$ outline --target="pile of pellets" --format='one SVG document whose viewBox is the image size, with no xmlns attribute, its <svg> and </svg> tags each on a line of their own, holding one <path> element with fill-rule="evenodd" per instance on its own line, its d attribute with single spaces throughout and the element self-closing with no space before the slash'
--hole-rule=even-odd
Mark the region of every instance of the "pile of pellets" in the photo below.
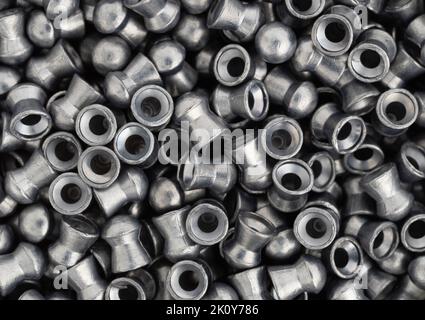
<svg viewBox="0 0 425 320">
<path fill-rule="evenodd" d="M 0 300 L 312 300 L 425 300 L 425 130 L 425 1 L 418 0 L 0 0 Z"/>
</svg>

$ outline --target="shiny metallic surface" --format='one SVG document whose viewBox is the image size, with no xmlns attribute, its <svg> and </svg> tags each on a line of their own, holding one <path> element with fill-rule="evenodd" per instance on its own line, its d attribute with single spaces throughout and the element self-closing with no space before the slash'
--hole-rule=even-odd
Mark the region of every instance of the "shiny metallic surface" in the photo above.
<svg viewBox="0 0 425 320">
<path fill-rule="evenodd" d="M 379 217 L 393 221 L 398 221 L 404 218 L 408 214 L 410 209 L 413 205 L 413 195 L 402 188 L 396 166 L 392 163 L 387 163 L 378 168 L 362 178 L 361 183 L 362 188 L 373 198 L 374 198 L 377 204 L 377 209 L 376 213 Z"/>
<path fill-rule="evenodd" d="M 93 50 L 92 57 L 92 63 L 97 72 L 105 76 L 108 72 L 118 71 L 123 69 L 127 65 L 131 58 L 131 49 L 127 42 L 121 38 L 117 36 L 109 36 L 100 40 L 95 46 Z"/>
<path fill-rule="evenodd" d="M 158 177 L 152 184 L 149 191 L 148 198 L 150 206 L 158 213 L 163 213 L 177 209 L 183 206 L 185 199 L 184 193 L 179 184 L 178 181 L 170 179 L 166 177 Z"/>
<path fill-rule="evenodd" d="M 73 299 L 72 295 L 68 292 L 64 292 L 54 291 L 47 295 L 47 299 L 50 300 L 56 301 L 67 300 L 73 300 Z"/>
<path fill-rule="evenodd" d="M 247 119 L 253 121 L 261 121 L 266 117 L 269 110 L 269 97 L 266 88 L 262 82 L 257 80 L 252 80 L 235 88 L 227 87 L 220 85 L 214 90 L 211 98 L 212 102 L 212 106 L 216 114 L 229 123 L 236 121 L 234 120 Z"/>
<path fill-rule="evenodd" d="M 373 84 L 362 82 L 354 78 L 350 72 L 346 69 L 336 86 L 339 90 L 340 95 L 342 96 L 343 110 L 350 114 L 359 115 L 363 115 L 368 113 L 372 111 L 375 106 L 377 100 L 380 92 Z"/>
<path fill-rule="evenodd" d="M 80 57 L 73 47 L 68 42 L 61 40 L 56 43 L 56 45 L 43 55 L 33 57 L 28 61 L 26 69 L 26 75 L 27 79 L 36 84 L 37 84 L 47 90 L 54 90 L 61 79 L 71 76 L 75 73 L 79 73 L 83 71 L 83 65 Z"/>
<path fill-rule="evenodd" d="M 43 205 L 39 204 L 35 204 L 26 207 L 16 215 L 14 217 L 12 221 L 12 225 L 17 232 L 22 238 L 31 243 L 39 243 L 47 239 L 50 234 L 52 230 L 53 224 L 53 220 L 51 215 L 47 208 Z"/>
<path fill-rule="evenodd" d="M 116 154 L 108 148 L 103 146 L 88 147 L 81 155 L 78 161 L 78 172 L 82 180 L 89 186 L 98 189 L 104 189 L 110 187 L 117 179 L 120 173 L 121 164 Z"/>
<path fill-rule="evenodd" d="M 388 73 L 382 81 L 385 86 L 392 89 L 405 87 L 408 82 L 424 74 L 425 74 L 425 66 L 421 64 L 418 60 L 418 56 L 420 53 L 413 49 L 405 46 L 401 41 L 398 45 L 398 52 L 394 61 L 392 64 Z"/>
<path fill-rule="evenodd" d="M 349 7 L 340 5 L 336 5 L 331 7 L 328 13 L 318 18 L 314 23 L 311 35 L 312 36 L 312 40 L 316 48 L 321 52 L 329 56 L 340 56 L 349 51 L 353 43 L 361 31 L 361 24 L 360 17 L 355 10 Z M 333 36 L 328 36 L 333 34 Z"/>
<path fill-rule="evenodd" d="M 18 205 L 17 201 L 15 200 L 10 196 L 6 194 L 3 188 L 4 187 L 0 187 L 0 193 L 1 197 L 0 204 L 0 217 L 3 218 L 8 216 L 12 214 L 16 209 Z"/>
<path fill-rule="evenodd" d="M 246 269 L 255 267 L 261 264 L 262 256 L 262 250 L 272 238 L 274 236 L 275 232 L 273 225 L 266 219 L 256 213 L 244 212 L 239 215 L 235 229 L 235 232 L 232 238 L 226 240 L 223 245 L 223 252 L 225 261 L 236 269 Z"/>
<path fill-rule="evenodd" d="M 143 16 L 146 27 L 149 31 L 157 33 L 164 33 L 173 29 L 178 22 L 180 18 L 180 2 L 176 0 L 164 0 L 152 1 L 124 0 L 123 3 L 126 7 L 139 14 Z"/>
<path fill-rule="evenodd" d="M 170 270 L 166 282 L 167 289 L 173 298 L 177 300 L 199 300 L 205 295 L 210 281 L 208 273 L 203 264 L 195 261 L 187 260 L 182 260 L 173 265 Z"/>
<path fill-rule="evenodd" d="M 149 186 L 148 180 L 145 174 L 141 169 L 134 167 L 130 167 L 128 168 L 123 168 L 117 179 L 108 187 L 104 189 L 94 189 L 93 191 L 94 197 L 100 208 L 104 212 L 107 217 L 111 217 L 113 215 L 121 208 L 129 202 L 139 201 L 143 201 L 147 194 Z"/>
<path fill-rule="evenodd" d="M 10 124 L 9 123 L 11 133 L 21 140 L 28 141 L 39 140 L 48 134 L 52 127 L 52 120 L 50 115 L 44 107 L 46 100 L 46 93 L 39 86 L 29 83 L 24 84 L 20 84 L 13 88 L 7 95 L 5 103 L 11 113 Z"/>
<path fill-rule="evenodd" d="M 267 198 L 268 197 L 261 197 L 257 199 L 257 204 L 256 209 L 254 212 L 259 215 L 268 220 L 276 229 L 281 228 L 288 227 L 288 223 L 287 218 L 283 215 L 271 205 Z M 241 212 L 246 211 L 248 210 L 242 210 L 242 208 L 241 207 Z M 246 208 L 249 206 L 245 207 Z"/>
<path fill-rule="evenodd" d="M 297 216 L 294 222 L 294 234 L 298 241 L 306 248 L 312 250 L 319 250 L 328 247 L 334 240 L 339 231 L 340 222 L 339 211 L 334 208 L 332 203 L 326 201 L 319 198 L 319 200 L 315 202 L 311 202 L 306 205 Z"/>
<path fill-rule="evenodd" d="M 96 46 L 96 44 L 100 41 L 102 37 L 101 36 L 98 32 L 92 31 L 91 31 L 82 39 L 81 40 L 79 44 L 76 48 L 80 55 L 81 59 L 83 63 L 89 66 L 92 66 L 92 48 Z"/>
<path fill-rule="evenodd" d="M 32 11 L 29 17 L 26 28 L 28 37 L 35 46 L 47 49 L 53 47 L 57 40 L 61 38 L 68 39 L 75 39 L 82 38 L 85 33 L 85 22 L 82 10 L 77 10 L 70 15 L 61 19 L 59 24 L 57 21 L 51 21 L 43 11 L 37 9 Z"/>
<path fill-rule="evenodd" d="M 173 298 L 166 287 L 166 280 L 169 272 L 173 264 L 163 257 L 159 257 L 154 259 L 152 263 L 149 265 L 148 270 L 150 274 L 154 277 L 156 285 L 156 293 L 153 300 L 173 300 Z"/>
<path fill-rule="evenodd" d="M 4 153 L 7 152 L 13 152 L 19 149 L 23 149 L 29 151 L 31 151 L 39 147 L 41 143 L 41 140 L 23 140 L 16 137 L 10 130 L 10 114 L 4 111 L 1 115 L 0 127 L 1 127 L 0 147 L 0 151 Z"/>
<path fill-rule="evenodd" d="M 133 115 L 137 121 L 147 128 L 153 131 L 158 131 L 166 127 L 170 121 L 174 111 L 174 103 L 170 94 L 163 88 L 157 85 L 149 85 L 141 88 L 134 94 L 131 103 L 131 110 Z"/>
<path fill-rule="evenodd" d="M 93 14 L 93 23 L 98 31 L 103 34 L 117 34 L 129 43 L 132 47 L 136 48 L 141 45 L 147 36 L 147 31 L 144 25 L 135 17 L 131 13 L 124 5 L 123 1 L 115 0 L 101 0 L 96 3 Z"/>
<path fill-rule="evenodd" d="M 227 162 L 214 164 L 215 163 L 205 163 L 194 161 L 187 159 L 179 163 L 177 175 L 179 182 L 184 190 L 190 190 L 203 189 L 205 188 L 217 195 L 225 194 L 233 188 L 237 179 L 237 168 L 231 163 Z"/>
<path fill-rule="evenodd" d="M 120 273 L 137 269 L 147 265 L 151 262 L 151 257 L 139 239 L 140 231 L 142 227 L 140 223 L 133 217 L 122 215 L 117 215 L 108 221 L 104 227 L 102 233 L 102 238 L 111 246 L 112 252 L 112 258 L 111 265 L 113 273 Z"/>
<path fill-rule="evenodd" d="M 149 52 L 149 56 L 164 80 L 165 87 L 172 97 L 177 97 L 193 90 L 198 80 L 198 76 L 197 72 L 186 60 L 186 48 L 178 42 L 170 39 L 162 39 L 156 42 L 155 42 Z"/>
<path fill-rule="evenodd" d="M 147 220 L 141 220 L 142 225 L 141 240 L 146 246 L 149 253 L 152 258 L 153 259 L 162 255 L 162 253 L 164 246 L 164 240 L 158 230 L 153 223 L 151 219 Z"/>
<path fill-rule="evenodd" d="M 385 260 L 392 256 L 399 244 L 399 235 L 397 225 L 389 221 L 370 221 L 365 217 L 356 215 L 349 218 L 345 224 L 344 234 L 350 236 L 357 238 L 363 249 L 372 259 L 378 262 Z"/>
<path fill-rule="evenodd" d="M 307 37 L 303 37 L 298 40 L 298 47 L 291 61 L 296 72 L 304 72 L 308 71 L 313 73 L 326 85 L 334 86 L 338 83 L 346 69 L 346 60 L 344 56 L 340 58 L 333 58 L 323 54 L 316 49 L 311 39 Z"/>
<path fill-rule="evenodd" d="M 232 40 L 239 42 L 239 41 L 244 42 L 252 40 L 255 36 L 258 29 L 264 22 L 265 17 L 264 16 L 259 3 L 245 3 L 238 0 L 219 0 L 212 4 L 208 13 L 208 19 L 207 24 L 210 29 L 214 29 L 223 30 L 224 34 Z"/>
<path fill-rule="evenodd" d="M 267 277 L 267 272 L 264 266 L 259 267 L 247 270 L 234 274 L 229 277 L 229 281 L 232 286 L 237 292 L 239 296 L 242 300 L 270 300 L 271 296 L 267 289 L 269 286 L 270 281 Z"/>
<path fill-rule="evenodd" d="M 6 254 L 11 252 L 14 244 L 15 236 L 12 227 L 8 225 L 4 224 L 3 224 L 1 225 L 0 226 L 0 253 L 1 255 Z"/>
<path fill-rule="evenodd" d="M 175 104 L 174 121 L 177 124 L 188 123 L 189 127 L 189 134 L 193 136 L 193 141 L 199 141 L 196 146 L 196 148 L 201 149 L 209 144 L 216 139 L 225 134 L 226 128 L 224 121 L 211 111 L 209 107 L 208 97 L 200 93 L 192 92 L 184 95 L 177 99 Z M 208 139 L 205 139 L 205 134 L 199 129 L 208 130 Z"/>
<path fill-rule="evenodd" d="M 405 274 L 407 272 L 408 266 L 412 258 L 412 254 L 400 245 L 396 250 L 388 259 L 378 262 L 379 268 L 384 271 L 391 274 L 398 276 Z"/>
<path fill-rule="evenodd" d="M 301 160 L 297 159 L 290 159 L 279 162 L 274 168 L 272 174 L 273 186 L 268 189 L 267 196 L 270 203 L 274 208 L 282 212 L 292 212 L 300 210 L 307 202 L 309 193 L 312 189 L 314 182 L 314 175 L 312 170 L 308 164 Z"/>
<path fill-rule="evenodd" d="M 332 283 L 332 285 L 329 290 L 328 295 L 328 300 L 348 300 L 352 301 L 363 300 L 369 300 L 365 293 L 363 289 L 356 287 L 355 281 L 351 279 L 349 280 L 338 279 Z"/>
<path fill-rule="evenodd" d="M 253 58 L 243 46 L 235 44 L 230 44 L 220 49 L 221 50 L 215 56 L 213 64 L 213 70 L 215 77 L 222 85 L 230 87 L 236 86 L 253 77 L 255 72 L 255 63 Z"/>
<path fill-rule="evenodd" d="M 425 14 L 422 14 L 411 21 L 406 30 L 405 33 L 406 38 L 417 46 L 418 46 L 421 51 L 420 60 L 423 65 L 425 62 L 425 39 L 422 31 L 425 26 Z"/>
<path fill-rule="evenodd" d="M 42 146 L 42 150 L 45 157 L 50 164 L 56 171 L 61 172 L 65 172 L 76 168 L 77 166 L 78 160 L 82 152 L 82 148 L 80 143 L 73 134 L 66 132 L 57 132 L 48 136 L 44 141 Z"/>
<path fill-rule="evenodd" d="M 351 279 L 357 276 L 360 272 L 363 266 L 364 261 L 363 257 L 363 253 L 362 249 L 359 244 L 354 238 L 345 236 L 337 239 L 328 250 L 326 250 L 325 256 L 327 262 L 334 274 L 343 279 Z"/>
<path fill-rule="evenodd" d="M 105 292 L 105 300 L 148 300 L 152 299 L 156 291 L 155 282 L 152 276 L 146 271 L 142 269 L 138 269 L 131 272 L 131 276 L 118 278 L 114 279 L 108 286 Z"/>
<path fill-rule="evenodd" d="M 47 109 L 51 113 L 54 124 L 56 127 L 62 130 L 70 131 L 75 129 L 75 120 L 80 110 L 89 105 L 103 102 L 102 94 L 94 87 L 77 74 L 74 75 L 66 92 L 52 96 L 48 104 Z"/>
<path fill-rule="evenodd" d="M 398 155 L 398 170 L 400 177 L 400 179 L 404 182 L 412 183 L 423 180 L 425 177 L 425 172 L 422 166 L 425 162 L 425 149 L 421 146 L 414 143 L 409 142 L 405 142 L 401 147 L 400 151 Z"/>
<path fill-rule="evenodd" d="M 31 43 L 28 39 L 25 33 L 25 12 L 19 8 L 14 8 L 1 11 L 0 16 L 0 62 L 11 65 L 19 65 L 29 59 L 33 51 L 33 47 Z"/>
<path fill-rule="evenodd" d="M 418 91 L 420 92 L 415 92 L 414 94 L 417 100 L 419 108 L 418 117 L 416 121 L 416 122 L 419 126 L 423 127 L 425 123 L 425 93 L 422 91 Z"/>
<path fill-rule="evenodd" d="M 296 263 L 292 265 L 280 266 L 271 266 L 266 269 L 271 279 L 274 291 L 275 291 L 278 300 L 292 300 L 304 292 L 317 293 L 322 290 L 326 282 L 327 277 L 326 273 L 326 269 L 320 259 L 308 255 L 304 255 L 298 259 Z"/>
<path fill-rule="evenodd" d="M 22 168 L 29 157 L 29 155 L 21 150 L 19 151 L 13 151 L 7 154 L 4 154 L 4 157 L 0 163 L 1 165 L 1 170 L 2 176 L 4 176 L 6 172 L 20 168 Z"/>
<path fill-rule="evenodd" d="M 285 116 L 277 116 L 268 119 L 263 131 L 261 133 L 260 138 L 261 138 L 260 142 L 266 153 L 275 160 L 282 160 L 289 159 L 295 156 L 301 149 L 303 141 L 304 135 L 299 123 L 295 120 Z"/>
<path fill-rule="evenodd" d="M 186 217 L 186 229 L 189 237 L 196 243 L 206 246 L 210 246 L 219 243 L 226 236 L 228 229 L 228 219 L 225 210 L 219 202 L 213 199 L 206 199 L 194 204 L 194 205 Z"/>
<path fill-rule="evenodd" d="M 312 169 L 314 176 L 314 181 L 312 189 L 315 192 L 324 192 L 331 187 L 335 180 L 336 176 L 336 165 L 334 160 L 328 152 L 323 151 L 312 154 L 307 157 L 307 163 Z"/>
<path fill-rule="evenodd" d="M 113 140 L 117 130 L 117 121 L 113 111 L 103 105 L 95 104 L 94 105 L 90 105 L 82 109 L 78 114 L 75 120 L 75 131 L 80 139 L 86 144 L 90 146 L 106 145 Z"/>
<path fill-rule="evenodd" d="M 208 75 L 213 72 L 213 65 L 214 59 L 216 55 L 220 48 L 218 48 L 216 43 L 212 42 L 213 43 L 210 43 L 196 54 L 194 67 L 202 77 Z"/>
<path fill-rule="evenodd" d="M 20 82 L 21 78 L 21 76 L 20 72 L 12 67 L 6 66 L 0 66 L 0 72 L 1 76 L 0 85 L 0 96 L 3 95 L 7 94 L 14 86 Z"/>
<path fill-rule="evenodd" d="M 182 0 L 181 3 L 184 9 L 188 12 L 195 15 L 200 14 L 207 11 L 213 1 L 214 0 Z"/>
<path fill-rule="evenodd" d="M 296 238 L 292 229 L 287 229 L 283 226 L 283 230 L 277 232 L 275 236 L 272 239 L 266 246 L 264 250 L 264 254 L 267 258 L 277 262 L 284 262 L 293 258 L 300 254 L 302 250 L 302 246 Z"/>
<path fill-rule="evenodd" d="M 95 242 L 99 236 L 99 230 L 95 223 L 91 220 L 82 215 L 76 215 L 72 216 L 66 216 L 62 218 L 60 226 L 60 235 L 58 239 L 48 247 L 48 254 L 50 262 L 50 266 L 54 268 L 58 266 L 72 267 L 81 260 L 89 249 Z"/>
<path fill-rule="evenodd" d="M 354 77 L 363 82 L 370 83 L 382 80 L 388 73 L 392 62 L 395 58 L 397 51 L 397 45 L 391 35 L 383 30 L 377 28 L 373 28 L 367 30 L 361 34 L 358 45 L 351 51 L 348 60 L 348 66 Z"/>
<path fill-rule="evenodd" d="M 412 252 L 425 252 L 425 228 L 424 230 L 425 222 L 425 212 L 422 207 L 419 210 L 414 206 L 410 213 L 403 222 L 400 232 L 400 238 L 403 245 L 406 249 Z"/>
<path fill-rule="evenodd" d="M 378 268 L 374 267 L 372 263 L 366 258 L 364 266 L 363 272 L 367 273 L 367 283 L 366 294 L 370 299 L 375 300 L 381 300 L 386 299 L 393 290 L 396 284 L 397 278 L 390 274 L 382 271 Z"/>
<path fill-rule="evenodd" d="M 256 50 L 263 60 L 272 64 L 280 64 L 289 60 L 295 52 L 297 45 L 297 41 L 296 36 L 292 29 L 279 22 L 272 22 L 262 26 L 257 33 L 255 38 Z"/>
<path fill-rule="evenodd" d="M 425 278 L 423 273 L 423 269 L 425 266 L 425 260 L 423 256 L 421 256 L 411 261 L 408 267 L 408 273 L 410 277 L 415 284 L 422 289 L 425 289 Z"/>
<path fill-rule="evenodd" d="M 122 162 L 132 165 L 139 165 L 143 168 L 149 168 L 156 162 L 157 158 L 158 143 L 155 137 L 149 129 L 138 123 L 130 122 L 120 128 L 116 134 L 113 143 L 115 153 Z"/>
<path fill-rule="evenodd" d="M 91 255 L 93 256 L 100 267 L 101 270 L 104 275 L 108 277 L 111 275 L 111 251 L 110 247 L 104 240 L 100 239 L 98 239 L 89 250 Z"/>
<path fill-rule="evenodd" d="M 92 255 L 90 255 L 68 270 L 69 286 L 76 292 L 78 300 L 103 300 L 105 291 L 107 286 L 106 282 L 100 275 L 97 270 L 96 262 Z"/>
<path fill-rule="evenodd" d="M 22 168 L 20 168 L 7 172 L 4 183 L 7 194 L 19 203 L 24 204 L 34 203 L 38 199 L 38 194 L 41 188 L 48 185 L 52 181 L 54 180 L 57 174 L 48 161 L 43 155 L 41 151 L 38 149 L 33 152 L 31 156 Z"/>
<path fill-rule="evenodd" d="M 401 135 L 416 121 L 419 111 L 418 103 L 415 97 L 408 90 L 402 89 L 391 89 L 381 94 L 377 103 L 375 111 L 373 123 L 376 129 L 381 135 L 392 137 Z"/>
<path fill-rule="evenodd" d="M 229 285 L 223 282 L 215 282 L 210 285 L 210 287 L 207 292 L 202 299 L 205 300 L 239 300 L 239 297 L 237 293 L 234 288 L 233 288 Z"/>
<path fill-rule="evenodd" d="M 319 0 L 304 4 L 298 4 L 298 1 L 294 0 L 285 0 L 278 3 L 276 7 L 277 14 L 282 22 L 287 25 L 295 27 L 303 27 L 309 24 L 323 12 L 327 4 L 325 0 Z"/>
<path fill-rule="evenodd" d="M 34 289 L 31 289 L 26 291 L 17 299 L 20 300 L 45 300 L 44 296 L 41 293 Z"/>
<path fill-rule="evenodd" d="M 187 206 L 183 207 L 183 208 L 165 213 L 152 219 L 153 222 L 164 239 L 165 242 L 163 252 L 164 256 L 169 260 L 173 262 L 185 259 L 194 258 L 198 256 L 201 248 L 199 244 L 197 244 L 190 238 L 185 226 L 187 216 L 191 207 Z"/>
<path fill-rule="evenodd" d="M 366 136 L 366 127 L 364 121 L 361 117 L 347 114 L 340 112 L 335 104 L 329 103 L 318 108 L 312 116 L 311 125 L 312 134 L 319 140 L 323 140 L 331 144 L 336 152 L 340 154 L 345 154 L 354 152 L 361 146 Z"/>
<path fill-rule="evenodd" d="M 396 288 L 389 297 L 389 299 L 394 300 L 425 300 L 425 290 L 415 284 L 411 278 L 408 274 L 401 277 L 400 282 Z"/>
<path fill-rule="evenodd" d="M 376 169 L 382 165 L 385 159 L 385 155 L 380 145 L 371 138 L 367 136 L 363 143 L 355 152 L 344 155 L 343 161 L 345 169 L 351 173 L 359 175 L 364 175 L 369 173 Z"/>
<path fill-rule="evenodd" d="M 393 18 L 396 18 L 404 22 L 412 20 L 415 16 L 423 12 L 424 12 L 424 2 L 416 0 L 412 0 L 404 1 L 396 0 L 394 1 L 390 1 L 385 8 L 385 13 L 389 15 Z"/>
<path fill-rule="evenodd" d="M 197 15 L 182 14 L 179 22 L 173 32 L 173 38 L 177 41 L 184 45 L 187 50 L 192 51 L 198 51 L 204 48 L 208 44 L 210 37 L 210 31 L 207 27 L 206 20 L 203 16 Z"/>
<path fill-rule="evenodd" d="M 387 4 L 385 0 L 369 0 L 365 1 L 361 0 L 339 0 L 340 3 L 343 3 L 350 6 L 362 5 L 366 6 L 367 9 L 377 14 L 383 13 L 382 12 Z"/>
<path fill-rule="evenodd" d="M 246 211 L 250 212 L 254 212 L 257 208 L 257 199 L 251 194 L 246 191 L 242 188 L 237 186 L 229 191 L 223 201 L 229 218 L 229 224 L 233 226 L 235 222 L 240 213 Z"/>
<path fill-rule="evenodd" d="M 272 169 L 270 163 L 266 158 L 264 153 L 261 149 L 259 140 L 252 136 L 241 136 L 234 141 L 233 152 L 233 157 L 236 161 L 241 160 L 243 164 L 238 166 L 240 171 L 239 176 L 240 184 L 243 189 L 252 194 L 256 194 L 265 193 L 266 189 L 271 185 L 271 173 Z"/>
<path fill-rule="evenodd" d="M 84 12 L 78 9 L 68 16 L 60 21 L 60 23 L 54 23 L 53 26 L 56 27 L 56 31 L 59 35 L 60 38 L 69 39 L 82 39 L 86 31 L 86 26 L 84 16 Z"/>
<path fill-rule="evenodd" d="M 370 215 L 371 216 L 375 215 L 376 207 L 374 201 L 365 191 L 360 182 L 362 178 L 359 176 L 355 176 L 349 178 L 343 185 L 347 198 L 342 214 L 345 216 L 366 215 Z"/>
<path fill-rule="evenodd" d="M 38 280 L 42 277 L 46 264 L 43 252 L 37 247 L 31 244 L 22 241 L 12 253 L 0 255 L 0 296 L 4 297 L 10 293 L 22 282 L 28 280 Z"/>
<path fill-rule="evenodd" d="M 50 184 L 49 191 L 49 199 L 52 206 L 56 211 L 64 215 L 74 215 L 82 213 L 87 209 L 91 202 L 92 198 L 92 189 L 75 173 L 64 173 L 59 176 Z"/>
<path fill-rule="evenodd" d="M 125 108 L 129 106 L 133 95 L 137 90 L 145 85 L 152 84 L 162 85 L 162 80 L 154 64 L 146 56 L 139 52 L 123 70 L 110 72 L 106 76 L 104 82 L 104 87 L 105 95 L 111 103 L 113 103 L 115 107 L 121 108 Z"/>
<path fill-rule="evenodd" d="M 67 0 L 26 0 L 30 3 L 39 6 L 43 7 L 46 13 L 47 17 L 51 20 L 53 20 L 61 14 L 66 14 L 67 16 L 77 10 L 79 6 L 79 0 L 73 0 L 69 1 Z"/>
<path fill-rule="evenodd" d="M 281 67 L 275 67 L 269 72 L 264 80 L 265 85 L 269 94 L 271 102 L 282 107 L 286 114 L 292 118 L 298 119 L 307 117 L 316 109 L 318 101 L 318 97 L 316 88 L 312 82 L 306 81 L 297 81 L 288 71 L 288 70 Z"/>
</svg>

